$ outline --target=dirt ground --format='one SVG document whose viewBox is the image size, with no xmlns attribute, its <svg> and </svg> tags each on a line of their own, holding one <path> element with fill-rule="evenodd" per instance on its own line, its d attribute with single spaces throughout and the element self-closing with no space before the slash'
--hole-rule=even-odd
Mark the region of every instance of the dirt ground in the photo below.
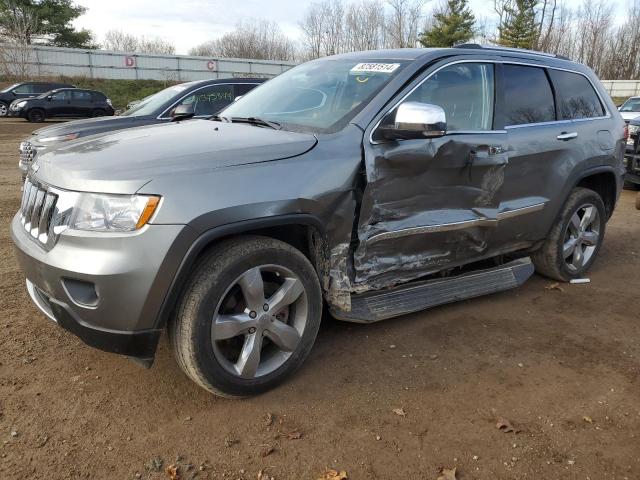
<svg viewBox="0 0 640 480">
<path fill-rule="evenodd" d="M 349 479 L 437 479 L 441 467 L 456 468 L 458 479 L 640 479 L 640 321 L 638 293 L 640 286 L 640 212 L 634 209 L 634 192 L 625 191 L 609 225 L 603 249 L 591 273 L 591 283 L 548 289 L 552 282 L 536 276 L 518 290 L 451 305 L 369 326 L 345 324 L 326 317 L 312 354 L 297 375 L 280 388 L 254 399 L 235 401 L 216 398 L 193 384 L 178 369 L 165 338 L 161 342 L 154 367 L 145 371 L 125 358 L 89 348 L 42 316 L 28 299 L 22 274 L 17 268 L 7 228 L 19 205 L 20 190 L 16 148 L 19 140 L 34 128 L 20 120 L 0 119 L 0 399 L 0 479 L 169 479 L 166 466 L 178 465 L 182 479 L 255 479 L 266 472 L 266 478 L 316 480 L 329 469 L 345 470 Z M 501 417 L 510 421 L 520 433 L 499 431 L 496 424 Z"/>
</svg>

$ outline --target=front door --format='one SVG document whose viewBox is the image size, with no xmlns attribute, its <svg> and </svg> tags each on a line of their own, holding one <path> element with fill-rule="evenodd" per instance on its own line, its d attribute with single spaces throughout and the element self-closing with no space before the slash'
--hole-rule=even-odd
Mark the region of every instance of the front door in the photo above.
<svg viewBox="0 0 640 480">
<path fill-rule="evenodd" d="M 468 263 L 491 255 L 505 170 L 508 162 L 506 132 L 494 130 L 495 84 L 495 65 L 489 62 L 461 62 L 440 67 L 416 82 L 384 118 L 393 118 L 394 109 L 403 102 L 418 102 L 441 106 L 446 113 L 447 133 L 440 138 L 428 139 L 385 141 L 376 136 L 376 127 L 371 132 L 371 140 L 364 138 L 366 178 L 357 230 L 358 243 L 354 253 L 355 283 L 367 288 L 382 288 L 411 280 L 448 268 Z"/>
<path fill-rule="evenodd" d="M 69 116 L 73 114 L 73 111 L 71 103 L 71 90 L 62 90 L 57 92 L 52 95 L 49 101 L 50 103 L 47 109 L 47 116 Z"/>
</svg>

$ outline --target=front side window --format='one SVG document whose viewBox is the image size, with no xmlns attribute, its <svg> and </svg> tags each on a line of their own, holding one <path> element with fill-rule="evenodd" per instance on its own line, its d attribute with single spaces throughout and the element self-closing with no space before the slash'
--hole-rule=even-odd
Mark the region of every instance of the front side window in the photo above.
<svg viewBox="0 0 640 480">
<path fill-rule="evenodd" d="M 232 103 L 235 97 L 233 85 L 213 85 L 201 89 L 188 96 L 179 103 L 181 105 L 190 104 L 194 106 L 195 116 L 210 116 L 215 114 L 228 105 Z"/>
<path fill-rule="evenodd" d="M 558 98 L 559 114 L 560 119 L 567 120 L 600 117 L 604 115 L 604 110 L 600 101 L 593 87 L 587 78 L 580 74 L 550 69 L 549 72 L 551 79 L 555 87 Z"/>
<path fill-rule="evenodd" d="M 320 59 L 297 66 L 283 73 L 250 92 L 221 112 L 221 116 L 229 119 L 254 117 L 278 123 L 283 129 L 314 133 L 332 133 L 344 128 L 352 118 L 366 106 L 378 92 L 408 64 L 403 60 L 370 60 L 365 63 L 344 59 Z"/>
<path fill-rule="evenodd" d="M 494 96 L 494 64 L 464 63 L 446 67 L 432 75 L 406 98 L 404 102 L 416 102 L 440 106 L 445 111 L 448 131 L 483 131 L 492 130 L 493 126 Z"/>
<path fill-rule="evenodd" d="M 553 93 L 546 74 L 543 68 L 507 64 L 503 66 L 504 82 L 504 126 L 511 126 L 555 121 L 555 106 Z"/>
</svg>

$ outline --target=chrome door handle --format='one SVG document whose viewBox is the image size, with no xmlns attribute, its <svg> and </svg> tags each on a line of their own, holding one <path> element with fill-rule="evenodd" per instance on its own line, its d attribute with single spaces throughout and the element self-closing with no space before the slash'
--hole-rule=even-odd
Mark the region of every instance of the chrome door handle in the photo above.
<svg viewBox="0 0 640 480">
<path fill-rule="evenodd" d="M 578 136 L 577 132 L 573 132 L 569 133 L 568 132 L 564 132 L 562 133 L 556 137 L 559 140 L 566 141 L 572 139 L 579 137 Z"/>
</svg>

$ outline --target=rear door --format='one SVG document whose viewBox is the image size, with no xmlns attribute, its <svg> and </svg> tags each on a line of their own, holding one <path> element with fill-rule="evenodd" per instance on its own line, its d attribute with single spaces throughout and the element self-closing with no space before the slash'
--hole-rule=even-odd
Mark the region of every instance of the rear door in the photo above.
<svg viewBox="0 0 640 480">
<path fill-rule="evenodd" d="M 604 110 L 588 79 L 582 75 L 557 69 L 506 63 L 502 67 L 502 86 L 498 109 L 500 122 L 508 133 L 509 153 L 509 164 L 506 170 L 501 211 L 507 214 L 501 224 L 497 240 L 507 250 L 525 247 L 545 238 L 564 201 L 566 189 L 575 166 L 590 157 L 607 154 L 600 149 L 600 144 L 613 146 L 612 136 L 605 131 L 606 122 L 602 123 L 602 128 L 597 128 L 591 119 L 604 118 Z"/>
<path fill-rule="evenodd" d="M 93 97 L 91 92 L 83 90 L 75 89 L 70 91 L 71 95 L 71 103 L 70 110 L 72 115 L 77 116 L 87 117 L 91 116 L 94 107 L 93 102 Z"/>
<path fill-rule="evenodd" d="M 364 147 L 366 174 L 366 185 L 363 194 L 357 233 L 358 243 L 354 256 L 356 283 L 366 283 L 370 287 L 379 288 L 414 279 L 436 271 L 484 258 L 492 252 L 504 173 L 508 160 L 506 149 L 507 132 L 494 129 L 494 116 L 496 69 L 493 62 L 464 61 L 435 66 L 403 92 L 388 111 L 392 116 L 396 107 L 404 102 L 417 102 L 441 106 L 447 115 L 447 133 L 442 138 L 392 141 L 378 140 L 375 126 L 365 134 Z"/>
<path fill-rule="evenodd" d="M 12 91 L 16 99 L 23 99 L 33 97 L 39 94 L 39 92 L 36 92 L 34 84 L 28 83 L 21 85 L 17 87 Z"/>
</svg>

